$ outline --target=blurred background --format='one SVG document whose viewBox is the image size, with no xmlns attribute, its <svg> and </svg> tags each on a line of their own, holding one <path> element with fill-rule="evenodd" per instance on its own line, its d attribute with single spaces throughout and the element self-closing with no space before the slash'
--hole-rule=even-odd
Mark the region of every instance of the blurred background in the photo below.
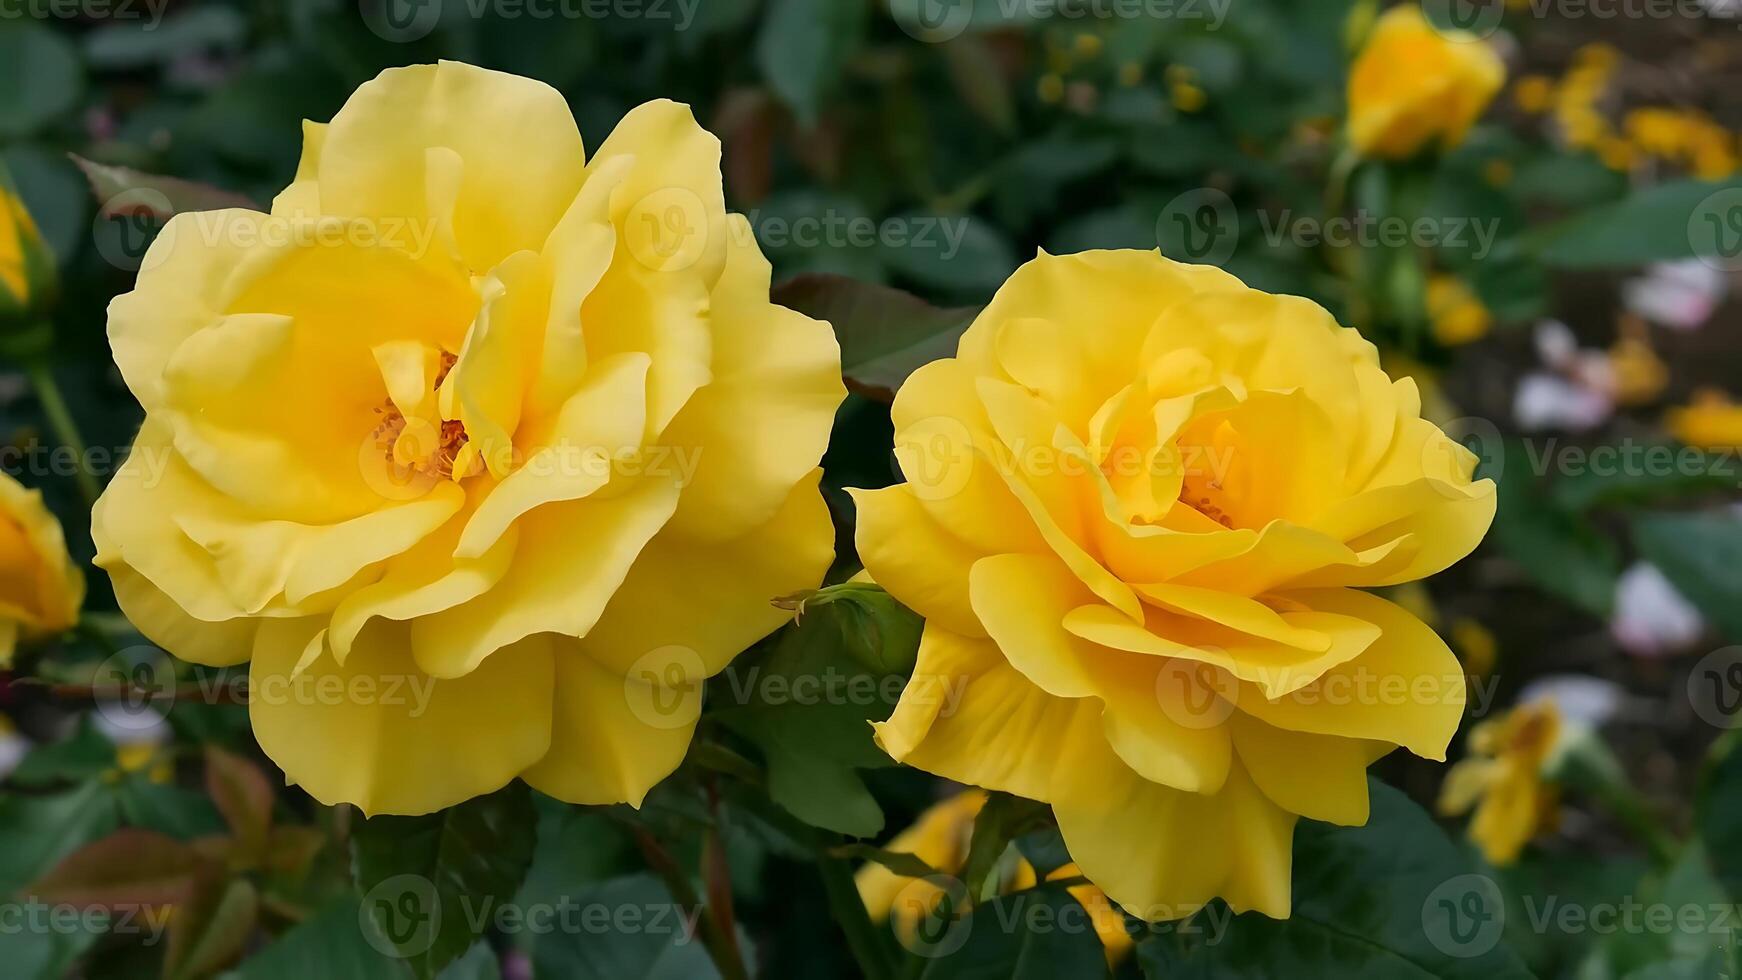
<svg viewBox="0 0 1742 980">
<path fill-rule="evenodd" d="M 1742 403 L 1742 34 L 1734 0 L 1429 0 L 1421 10 L 1448 44 L 1491 50 L 1506 72 L 1472 126 L 1400 148 L 1352 141 L 1351 114 L 1363 98 L 1427 124 L 1468 96 L 1455 59 L 1407 45 L 1356 86 L 1350 72 L 1386 11 L 1360 0 L 81 0 L 0 0 L 0 161 L 60 283 L 0 336 L 0 467 L 48 498 L 79 561 L 92 554 L 83 491 L 113 470 L 141 416 L 108 358 L 103 308 L 129 287 L 162 210 L 271 199 L 295 171 L 303 119 L 328 120 L 357 85 L 392 66 L 450 58 L 539 78 L 566 94 L 590 148 L 635 104 L 660 96 L 686 102 L 722 142 L 727 206 L 747 214 L 777 278 L 830 273 L 897 288 L 945 311 L 979 305 L 1034 252 L 1134 246 L 1224 267 L 1257 288 L 1312 297 L 1379 345 L 1389 372 L 1417 379 L 1427 414 L 1462 438 L 1501 485 L 1502 510 L 1486 545 L 1449 573 L 1394 593 L 1447 637 L 1471 676 L 1471 717 L 1453 750 L 1472 763 L 1452 786 L 1444 764 L 1388 759 L 1379 772 L 1464 835 L 1471 803 L 1490 829 L 1469 840 L 1507 890 L 1507 938 L 1540 976 L 1717 976 L 1704 944 L 1531 925 L 1540 903 L 1669 894 L 1706 904 L 1742 899 L 1742 775 L 1726 753 L 1742 715 Z M 222 772 L 280 781 L 251 743 L 245 711 L 216 688 L 121 709 L 91 694 L 97 669 L 183 691 L 195 678 L 161 662 L 114 612 L 103 574 L 92 573 L 86 620 L 55 647 L 21 656 L 0 696 L 0 890 L 15 894 L 78 848 L 128 825 L 191 841 L 223 833 Z M 175 952 L 121 931 L 0 929 L 0 973 L 14 977 L 212 975 L 246 949 L 239 976 L 380 976 L 306 956 L 356 947 L 354 906 L 344 907 L 347 819 L 291 791 L 266 804 L 273 842 L 245 871 L 263 883 L 234 947 L 200 960 L 198 930 Z M 770 975 L 831 975 L 850 970 L 813 879 L 743 824 L 731 843 L 742 924 Z M 625 829 L 610 816 L 545 806 L 528 895 L 587 887 L 607 896 L 656 892 Z M 838 488 L 892 483 L 887 406 L 862 384 L 840 415 L 825 484 L 845 527 L 851 508 Z M 475 948 L 448 976 L 612 976 L 585 936 L 519 934 Z M 858 746 L 830 760 L 895 832 L 944 792 L 921 774 L 868 769 Z M 82 432 L 90 466 L 55 454 L 64 415 Z M 712 969 L 678 952 L 652 977 Z"/>
</svg>

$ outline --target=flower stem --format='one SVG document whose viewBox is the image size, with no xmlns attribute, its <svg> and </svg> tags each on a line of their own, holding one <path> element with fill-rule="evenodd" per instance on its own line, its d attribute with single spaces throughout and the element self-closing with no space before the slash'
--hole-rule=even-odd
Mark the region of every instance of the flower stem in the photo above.
<svg viewBox="0 0 1742 980">
<path fill-rule="evenodd" d="M 695 913 L 705 948 L 724 980 L 748 980 L 748 973 L 736 947 L 735 937 L 728 937 L 722 930 L 712 911 L 701 901 L 688 877 L 667 849 L 644 827 L 632 823 L 631 829 L 637 844 L 652 870 L 661 877 L 676 902 L 682 907 Z"/>
<path fill-rule="evenodd" d="M 897 975 L 894 964 L 890 963 L 886 955 L 888 948 L 876 926 L 872 923 L 845 861 L 824 851 L 818 851 L 817 862 L 834 919 L 846 935 L 849 949 L 862 974 L 869 980 L 884 980 Z"/>
<path fill-rule="evenodd" d="M 77 458 L 74 468 L 74 478 L 86 505 L 94 505 L 100 491 L 95 478 L 89 469 L 89 457 L 81 434 L 58 385 L 45 360 L 36 360 L 29 369 L 29 375 L 50 426 L 59 442 L 73 451 Z"/>
</svg>

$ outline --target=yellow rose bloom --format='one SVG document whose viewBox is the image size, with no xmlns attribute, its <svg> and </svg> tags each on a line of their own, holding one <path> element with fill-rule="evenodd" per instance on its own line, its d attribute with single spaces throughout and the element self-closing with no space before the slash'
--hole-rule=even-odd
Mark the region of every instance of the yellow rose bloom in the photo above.
<svg viewBox="0 0 1742 980">
<path fill-rule="evenodd" d="M 913 855 L 945 875 L 957 875 L 966 867 L 974 822 L 988 795 L 983 790 L 969 789 L 928 808 L 915 823 L 884 846 L 885 851 Z M 877 863 L 869 863 L 855 874 L 856 887 L 874 923 L 893 918 L 898 935 L 915 937 L 921 919 L 930 913 L 945 896 L 944 886 L 928 880 L 904 877 Z M 1121 913 L 1110 904 L 1104 892 L 1090 883 L 1070 887 L 1068 891 L 1089 913 L 1091 924 L 1102 943 L 1109 966 L 1118 964 L 1135 945 Z M 1025 858 L 1018 861 L 1003 891 L 1010 893 L 1035 887 L 1038 882 L 1033 866 Z M 1080 869 L 1074 864 L 1063 864 L 1048 875 L 1048 881 L 1080 877 Z"/>
<path fill-rule="evenodd" d="M 8 475 L 0 473 L 0 666 L 10 665 L 18 639 L 66 630 L 77 621 L 85 590 L 83 576 L 68 554 L 61 526 L 44 505 L 39 491 L 27 490 Z"/>
<path fill-rule="evenodd" d="M 1497 53 L 1486 42 L 1466 33 L 1440 30 L 1429 23 L 1416 4 L 1402 4 L 1389 9 L 1378 20 L 1351 69 L 1347 88 L 1349 137 L 1354 147 L 1365 156 L 1399 159 L 1411 156 L 1436 139 L 1441 149 L 1455 148 L 1504 83 L 1505 69 Z"/>
<path fill-rule="evenodd" d="M 1543 781 L 1542 769 L 1554 747 L 1561 728 L 1560 714 L 1552 701 L 1545 700 L 1517 707 L 1501 717 L 1474 726 L 1469 737 L 1471 756 L 1451 767 L 1442 786 L 1438 809 L 1442 815 L 1454 816 L 1476 808 L 1468 833 L 1488 862 L 1498 867 L 1513 863 L 1531 837 L 1554 823 L 1555 794 Z"/>
<path fill-rule="evenodd" d="M 1463 668 L 1434 632 L 1400 607 L 1354 587 L 1407 583 L 1446 568 L 1476 546 L 1495 513 L 1492 481 L 1470 481 L 1476 458 L 1421 417 L 1415 384 L 1386 378 L 1374 347 L 1309 300 L 1254 291 L 1215 267 L 1179 264 L 1150 251 L 1118 250 L 1038 257 L 1015 272 L 961 339 L 957 356 L 926 364 L 906 381 L 893 404 L 896 455 L 907 483 L 856 494 L 858 551 L 874 580 L 927 620 L 913 677 L 876 739 L 894 759 L 951 779 L 1050 803 L 1076 864 L 1113 899 L 1143 919 L 1180 918 L 1219 895 L 1236 909 L 1288 915 L 1292 829 L 1298 816 L 1357 825 L 1368 818 L 1366 766 L 1395 746 L 1440 759 L 1463 713 Z"/>
<path fill-rule="evenodd" d="M 830 327 L 769 303 L 770 270 L 743 217 L 724 211 L 719 146 L 684 106 L 660 100 L 632 110 L 588 160 L 563 96 L 539 82 L 455 63 L 390 70 L 358 89 L 329 124 L 307 124 L 298 175 L 266 214 L 241 209 L 176 216 L 146 254 L 136 289 L 111 304 L 108 335 L 124 379 L 147 412 L 134 452 L 96 505 L 93 534 L 123 610 L 146 635 L 180 657 L 210 666 L 249 662 L 250 718 L 260 745 L 293 781 L 323 803 L 351 802 L 370 813 L 422 814 L 493 790 L 519 776 L 546 794 L 577 803 L 637 802 L 682 759 L 698 715 L 702 680 L 787 618 L 769 598 L 817 585 L 832 557 L 832 532 L 816 469 L 843 389 Z"/>
</svg>

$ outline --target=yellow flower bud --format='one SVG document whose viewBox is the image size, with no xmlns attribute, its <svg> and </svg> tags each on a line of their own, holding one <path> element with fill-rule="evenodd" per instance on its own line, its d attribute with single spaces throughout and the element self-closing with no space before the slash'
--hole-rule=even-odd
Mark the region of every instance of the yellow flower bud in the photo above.
<svg viewBox="0 0 1742 980">
<path fill-rule="evenodd" d="M 1408 158 L 1436 139 L 1443 150 L 1456 146 L 1502 85 L 1506 69 L 1491 46 L 1470 34 L 1434 28 L 1413 3 L 1392 8 L 1379 18 L 1351 71 L 1348 85 L 1349 137 L 1356 149 L 1369 157 Z"/>
</svg>

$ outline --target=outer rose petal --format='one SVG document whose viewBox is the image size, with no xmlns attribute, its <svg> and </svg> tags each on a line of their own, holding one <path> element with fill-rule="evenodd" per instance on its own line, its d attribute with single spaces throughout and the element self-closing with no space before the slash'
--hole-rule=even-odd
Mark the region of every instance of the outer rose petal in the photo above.
<svg viewBox="0 0 1742 980">
<path fill-rule="evenodd" d="M 514 251 L 539 248 L 581 186 L 585 160 L 581 138 L 563 96 L 540 81 L 446 61 L 388 70 L 358 88 L 325 129 L 316 167 L 320 208 L 327 214 L 423 223 L 417 230 L 426 233 L 432 222 L 448 222 L 450 214 L 431 209 L 431 185 L 458 179 L 451 191 L 452 234 L 465 264 L 475 273 L 484 273 Z M 458 159 L 458 174 L 432 173 L 428 164 L 431 147 L 444 148 Z"/>
<path fill-rule="evenodd" d="M 590 660 L 572 640 L 557 639 L 555 697 L 550 750 L 522 775 L 526 781 L 542 792 L 571 803 L 595 805 L 626 802 L 638 808 L 649 789 L 677 767 L 687 751 L 700 712 L 702 697 L 700 681 L 669 688 L 656 677 L 624 677 Z"/>
<path fill-rule="evenodd" d="M 596 625 L 580 642 L 587 655 L 620 674 L 630 674 L 643 656 L 666 647 L 680 647 L 693 652 L 705 677 L 722 670 L 732 657 L 791 618 L 770 604 L 771 598 L 818 586 L 833 559 L 833 526 L 818 488 L 820 468 L 793 487 L 780 511 L 766 524 L 731 542 L 695 541 L 670 531 L 662 532 L 647 544 Z"/>
<path fill-rule="evenodd" d="M 907 483 L 876 490 L 850 490 L 857 509 L 856 550 L 871 578 L 925 618 L 964 636 L 983 636 L 985 631 L 969 604 L 969 570 L 980 555 L 931 519 Z"/>
<path fill-rule="evenodd" d="M 359 637 L 343 667 L 322 653 L 296 672 L 311 642 L 325 642 L 320 619 L 262 621 L 250 670 L 250 721 L 260 745 L 290 780 L 324 803 L 352 802 L 366 813 L 422 814 L 498 789 L 546 753 L 550 742 L 552 711 L 549 697 L 528 694 L 549 691 L 554 681 L 550 639 L 536 636 L 502 651 L 462 678 L 436 681 L 418 669 L 411 655 L 408 629 L 402 624 L 378 620 Z"/>
<path fill-rule="evenodd" d="M 1427 759 L 1441 760 L 1463 714 L 1466 694 L 1462 667 L 1444 643 L 1431 629 L 1403 608 L 1376 596 L 1353 590 L 1312 590 L 1288 594 L 1317 610 L 1356 617 L 1379 626 L 1382 635 L 1354 659 L 1329 670 L 1319 680 L 1275 701 L 1267 700 L 1255 685 L 1241 684 L 1237 701 L 1238 709 L 1276 727 L 1293 731 L 1393 743 Z"/>
<path fill-rule="evenodd" d="M 1183 792 L 1146 781 L 1105 750 L 1076 757 L 1073 761 L 1079 784 L 1052 803 L 1067 849 L 1085 874 L 1131 914 L 1150 920 L 1183 918 L 1214 898 L 1221 897 L 1237 912 L 1255 910 L 1277 919 L 1289 916 L 1293 828 L 1297 818 L 1262 795 L 1242 766 L 1233 766 L 1221 791 L 1213 795 Z"/>
<path fill-rule="evenodd" d="M 784 502 L 789 489 L 814 467 L 826 447 L 832 419 L 846 392 L 840 378 L 840 349 L 830 326 L 768 302 L 772 268 L 757 247 L 747 219 L 733 215 L 725 269 L 714 290 L 710 312 L 713 334 L 712 381 L 694 394 L 661 437 L 662 444 L 692 456 L 696 467 L 673 518 L 673 528 L 694 537 L 720 540 L 737 536 L 769 520 Z"/>
<path fill-rule="evenodd" d="M 242 617 L 216 622 L 196 620 L 143 576 L 124 565 L 113 565 L 107 568 L 120 610 L 145 637 L 178 658 L 206 666 L 221 667 L 243 663 L 251 657 L 260 618 Z"/>
<path fill-rule="evenodd" d="M 895 759 L 952 780 L 1051 802 L 1082 754 L 1097 746 L 1105 751 L 1100 702 L 1094 698 L 1064 699 L 1045 693 L 1002 658 L 992 641 L 969 639 L 928 624 L 924 632 L 914 674 L 889 720 L 873 725 L 879 745 Z"/>
</svg>

